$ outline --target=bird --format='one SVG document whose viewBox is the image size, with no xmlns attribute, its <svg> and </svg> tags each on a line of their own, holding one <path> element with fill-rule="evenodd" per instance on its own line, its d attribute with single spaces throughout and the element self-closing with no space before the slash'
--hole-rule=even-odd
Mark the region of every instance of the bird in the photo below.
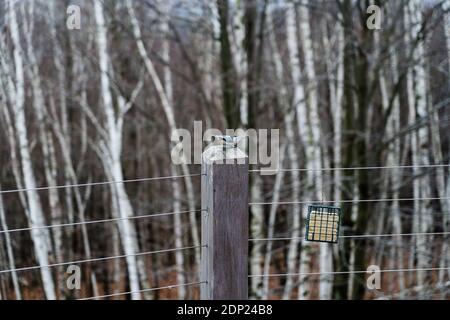
<svg viewBox="0 0 450 320">
<path fill-rule="evenodd" d="M 219 135 L 214 135 L 215 141 L 220 142 L 224 145 L 224 148 L 236 148 L 238 144 L 242 139 L 244 137 L 239 136 Z"/>
</svg>

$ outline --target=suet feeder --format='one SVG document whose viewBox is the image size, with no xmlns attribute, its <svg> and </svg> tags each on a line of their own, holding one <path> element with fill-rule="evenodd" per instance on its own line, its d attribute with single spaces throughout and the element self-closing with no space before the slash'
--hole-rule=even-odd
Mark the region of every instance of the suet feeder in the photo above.
<svg viewBox="0 0 450 320">
<path fill-rule="evenodd" d="M 339 234 L 339 230 L 341 215 L 341 210 L 339 207 L 320 205 L 313 204 L 308 206 L 308 211 L 306 225 L 306 231 L 305 240 L 317 242 L 336 243 L 338 242 Z"/>
</svg>

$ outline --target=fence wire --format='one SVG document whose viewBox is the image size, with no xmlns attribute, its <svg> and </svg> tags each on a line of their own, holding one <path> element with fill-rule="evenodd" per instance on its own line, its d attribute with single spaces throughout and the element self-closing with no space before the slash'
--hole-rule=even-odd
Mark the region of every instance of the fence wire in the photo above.
<svg viewBox="0 0 450 320">
<path fill-rule="evenodd" d="M 38 269 L 54 267 L 70 265 L 81 264 L 85 263 L 117 259 L 124 258 L 132 256 L 142 256 L 163 253 L 181 251 L 192 249 L 200 248 L 205 246 L 198 245 L 200 246 L 192 246 L 176 248 L 158 250 L 154 251 L 149 251 L 138 253 L 132 254 L 128 254 L 112 256 L 97 258 L 78 260 L 74 261 L 57 263 L 45 265 L 41 265 L 28 267 L 24 267 L 12 269 L 0 270 L 0 274 L 15 272 L 34 270 Z"/>
<path fill-rule="evenodd" d="M 183 211 L 169 212 L 164 212 L 145 215 L 132 216 L 128 217 L 124 217 L 105 219 L 95 220 L 80 222 L 69 223 L 49 225 L 28 227 L 23 228 L 0 230 L 0 234 L 28 231 L 36 229 L 49 229 L 54 228 L 75 226 L 84 225 L 89 225 L 101 223 L 112 222 L 124 220 L 134 220 L 148 218 L 152 218 L 173 215 L 177 214 L 194 213 L 205 211 L 206 210 L 187 210 Z"/>
<path fill-rule="evenodd" d="M 431 168 L 435 168 L 450 167 L 450 164 L 435 164 L 431 165 L 410 165 L 388 166 L 375 166 L 353 167 L 344 167 L 338 168 L 340 167 L 320 168 L 291 168 L 269 169 L 252 169 L 248 172 L 257 172 L 261 173 L 266 172 L 287 172 L 298 171 L 302 172 L 307 171 L 332 171 L 365 170 L 370 170 L 389 169 L 387 170 L 394 169 L 410 169 Z"/>
<path fill-rule="evenodd" d="M 4 194 L 21 192 L 32 191 L 48 190 L 55 189 L 74 188 L 83 187 L 104 185 L 126 183 L 139 182 L 160 180 L 179 179 L 177 178 L 192 177 L 200 176 L 203 174 L 200 173 L 196 174 L 178 175 L 155 177 L 139 178 L 133 179 L 129 179 L 117 181 L 107 181 L 87 183 L 73 184 L 50 186 L 30 188 L 25 188 L 5 190 L 0 190 L 0 194 Z"/>
<path fill-rule="evenodd" d="M 58 228 L 82 225 L 88 225 L 126 220 L 134 220 L 190 213 L 199 213 L 206 209 L 165 212 L 143 215 L 67 223 L 20 228 L 4 230 L 0 230 L 0 234 L 4 234 L 42 229 Z M 118 259 L 134 256 L 140 256 L 181 251 L 206 247 L 205 245 L 199 245 L 142 252 L 133 254 L 128 254 L 56 263 L 51 264 L 0 270 L 0 275 L 10 273 L 77 264 Z M 0 190 L 0 195 L 20 192 L 96 186 L 114 184 L 174 179 L 199 176 L 203 174 L 178 175 L 129 179 L 118 181 L 107 181 L 28 188 L 22 188 L 6 190 Z M 276 204 L 281 205 L 323 203 L 347 203 L 370 202 L 409 201 L 420 201 L 450 199 L 450 197 L 427 197 L 425 198 L 401 198 L 367 199 L 323 200 L 297 201 L 259 202 L 250 202 L 248 206 L 259 205 L 269 205 Z M 450 164 L 427 165 L 383 166 L 328 168 L 290 168 L 270 170 L 264 169 L 249 170 L 249 172 L 275 172 L 304 171 L 370 170 L 391 169 L 447 168 Z M 146 289 L 101 295 L 78 299 L 79 300 L 89 300 L 100 299 L 136 293 L 140 293 L 189 286 L 199 285 L 207 281 L 201 281 L 150 288 Z M 274 273 L 249 275 L 248 278 L 261 277 L 276 277 L 322 275 L 355 274 L 368 273 L 366 269 L 349 271 L 312 272 L 298 273 Z M 417 233 L 393 233 L 377 234 L 347 235 L 339 236 L 339 238 L 352 238 L 356 239 L 363 238 L 418 236 L 448 235 L 450 232 L 421 232 Z M 387 269 L 377 270 L 381 273 L 396 272 L 431 271 L 450 270 L 450 266 L 429 268 Z M 303 237 L 271 237 L 269 238 L 254 238 L 248 239 L 249 242 L 264 241 L 303 240 Z"/>
<path fill-rule="evenodd" d="M 105 298 L 118 296 L 136 293 L 141 293 L 154 291 L 168 289 L 172 289 L 180 287 L 190 286 L 197 285 L 205 283 L 207 283 L 206 281 L 202 281 L 200 282 L 194 282 L 181 284 L 177 284 L 159 287 L 144 289 L 140 290 L 123 292 L 110 294 L 95 296 L 84 298 L 76 299 L 79 300 L 93 300 Z"/>
<path fill-rule="evenodd" d="M 297 276 L 320 275 L 350 274 L 372 273 L 374 271 L 362 270 L 357 270 L 355 271 L 340 271 L 320 272 L 316 272 L 294 273 L 281 273 L 263 274 L 249 275 L 248 278 L 259 277 L 278 277 Z M 384 273 L 393 272 L 403 272 L 426 271 L 433 271 L 446 270 L 450 270 L 450 267 L 437 267 L 433 268 L 419 268 L 397 269 L 384 269 L 376 270 L 376 272 Z"/>
<path fill-rule="evenodd" d="M 270 205 L 274 204 L 281 205 L 302 204 L 323 203 L 347 203 L 370 202 L 379 202 L 402 201 L 420 201 L 433 200 L 450 199 L 450 197 L 425 197 L 423 198 L 396 198 L 374 199 L 359 199 L 337 200 L 320 200 L 298 201 L 288 201 L 266 202 L 249 202 L 249 206 L 256 205 Z"/>
<path fill-rule="evenodd" d="M 416 236 L 439 235 L 445 235 L 450 234 L 450 232 L 424 232 L 420 233 L 402 233 L 380 234 L 357 235 L 338 236 L 340 237 L 338 238 L 371 238 L 384 237 L 407 236 Z M 250 243 L 252 241 L 275 241 L 294 240 L 298 239 L 301 240 L 305 238 L 303 237 L 273 237 L 271 238 L 253 238 L 249 239 Z"/>
</svg>

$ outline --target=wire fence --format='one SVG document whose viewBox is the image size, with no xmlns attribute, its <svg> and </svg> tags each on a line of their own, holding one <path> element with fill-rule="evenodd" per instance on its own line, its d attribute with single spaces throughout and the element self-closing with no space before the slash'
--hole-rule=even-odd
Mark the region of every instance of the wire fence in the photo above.
<svg viewBox="0 0 450 320">
<path fill-rule="evenodd" d="M 195 174 L 177 175 L 154 177 L 127 179 L 116 181 L 105 181 L 84 183 L 68 184 L 64 185 L 48 186 L 28 188 L 20 188 L 16 189 L 0 190 L 0 194 L 16 193 L 18 192 L 35 191 L 70 188 L 78 188 L 82 187 L 106 185 L 115 184 L 150 181 L 165 180 L 193 177 L 201 176 L 201 173 L 193 173 Z M 441 168 L 450 167 L 450 164 L 431 164 L 429 165 L 413 165 L 391 166 L 376 166 L 354 167 L 345 167 L 315 168 L 291 168 L 267 169 L 250 169 L 249 172 L 257 172 L 261 173 L 266 172 L 274 172 L 307 171 L 335 171 L 358 170 L 367 170 L 390 169 L 409 169 L 432 168 Z"/>
<path fill-rule="evenodd" d="M 266 202 L 250 202 L 249 204 L 250 206 L 257 205 L 270 205 L 274 204 L 281 205 L 302 204 L 321 203 L 348 203 L 371 202 L 380 202 L 403 201 L 426 201 L 435 200 L 450 199 L 450 197 L 425 197 L 421 198 L 395 198 L 373 199 L 356 199 L 334 200 L 320 200 L 298 201 L 288 201 Z"/>
<path fill-rule="evenodd" d="M 137 220 L 191 213 L 198 213 L 208 210 L 206 209 L 165 212 L 161 212 L 150 214 L 94 220 L 44 225 L 33 225 L 29 227 L 0 230 L 0 235 L 42 229 L 60 228 L 99 224 L 127 220 Z M 126 258 L 132 256 L 138 257 L 166 253 L 185 251 L 207 247 L 202 244 L 195 246 L 189 246 L 148 251 L 131 254 L 126 254 L 48 264 L 0 270 L 0 275 L 33 270 L 103 261 Z M 0 190 L 0 195 L 31 191 L 72 188 L 150 181 L 166 180 L 202 176 L 201 172 L 196 174 L 178 175 L 129 179 L 118 181 L 107 181 L 28 188 L 23 188 L 4 190 Z M 425 197 L 421 198 L 396 198 L 362 199 L 324 200 L 293 201 L 249 202 L 249 206 L 266 205 L 286 205 L 320 203 L 349 203 L 372 202 L 411 201 L 426 201 L 450 199 L 450 197 Z M 450 167 L 450 164 L 434 164 L 436 165 L 402 166 L 381 166 L 359 167 L 325 168 L 285 168 L 273 170 L 261 169 L 249 170 L 249 172 L 261 173 L 268 172 L 310 171 L 365 170 L 394 169 L 401 170 L 405 169 L 442 168 Z M 78 299 L 82 300 L 90 300 L 116 297 L 136 293 L 140 293 L 184 287 L 198 286 L 206 281 L 197 281 L 145 289 L 100 295 Z M 378 234 L 339 235 L 339 238 L 357 239 L 391 237 L 407 237 L 440 236 L 449 235 L 450 232 L 441 232 L 386 233 Z M 351 271 L 309 272 L 299 273 L 282 273 L 250 274 L 248 278 L 263 277 L 278 277 L 324 275 L 355 274 L 367 273 L 367 270 L 355 270 Z M 432 267 L 428 268 L 384 269 L 378 271 L 382 273 L 397 272 L 431 271 L 450 270 L 450 267 Z M 269 237 L 265 238 L 249 238 L 248 242 L 269 241 L 289 241 L 294 240 L 303 241 L 304 237 Z"/>
<path fill-rule="evenodd" d="M 133 291 L 129 291 L 117 293 L 102 295 L 94 296 L 86 298 L 76 299 L 79 300 L 94 300 L 106 298 L 119 296 L 131 294 L 136 293 L 142 293 L 155 291 L 169 289 L 173 289 L 181 287 L 194 286 L 199 285 L 204 283 L 208 283 L 205 281 L 201 281 L 199 282 L 193 282 L 181 284 L 175 284 L 166 286 L 151 288 Z"/>
<path fill-rule="evenodd" d="M 307 171 L 341 171 L 356 170 L 354 171 L 363 170 L 376 170 L 385 169 L 389 170 L 396 169 L 410 169 L 433 168 L 441 168 L 450 167 L 450 164 L 432 164 L 428 165 L 409 165 L 387 166 L 372 166 L 350 167 L 341 167 L 319 168 L 291 168 L 269 169 L 250 169 L 249 172 L 256 172 L 260 173 L 267 172 L 275 172 L 273 173 L 282 172 L 287 172 L 298 171 L 302 172 Z"/>
<path fill-rule="evenodd" d="M 141 178 L 129 179 L 117 181 L 112 181 L 92 182 L 88 183 L 72 184 L 52 186 L 39 187 L 29 188 L 24 188 L 5 190 L 0 190 L 0 194 L 4 194 L 21 192 L 32 191 L 38 191 L 56 189 L 73 188 L 77 188 L 84 187 L 105 185 L 138 182 L 165 180 L 176 179 L 180 178 L 202 176 L 199 172 L 198 174 L 174 175 L 170 176 L 154 177 Z"/>
<path fill-rule="evenodd" d="M 17 268 L 13 269 L 0 270 L 0 274 L 15 272 L 34 270 L 38 269 L 56 267 L 61 266 L 81 264 L 85 263 L 102 261 L 116 259 L 126 258 L 132 256 L 136 256 L 134 257 L 163 253 L 173 252 L 199 248 L 203 247 L 205 246 L 191 246 L 178 248 L 164 249 L 152 251 L 140 252 L 142 253 L 128 254 L 120 255 L 104 257 L 88 259 L 72 261 L 68 262 L 55 263 L 46 265 L 41 265 L 26 267 Z"/>
<path fill-rule="evenodd" d="M 353 238 L 357 239 L 362 238 L 371 238 L 386 237 L 409 236 L 422 236 L 441 235 L 445 235 L 450 234 L 450 232 L 422 232 L 420 233 L 401 233 L 379 234 L 356 235 L 341 235 L 337 238 Z M 270 238 L 250 238 L 249 240 L 250 242 L 257 241 L 276 241 L 297 240 L 301 240 L 305 238 L 303 237 L 274 237 Z"/>
<path fill-rule="evenodd" d="M 292 273 L 277 273 L 261 274 L 257 274 L 249 275 L 248 278 L 261 277 L 276 277 L 299 276 L 323 275 L 355 274 L 364 274 L 371 273 L 371 271 L 365 270 L 351 270 L 349 271 L 341 271 L 319 272 L 314 272 Z M 376 270 L 376 272 L 384 273 L 395 272 L 404 272 L 427 271 L 433 271 L 446 270 L 450 270 L 450 267 L 433 267 L 435 268 L 429 267 L 431 268 L 418 268 L 396 269 L 384 269 Z"/>
<path fill-rule="evenodd" d="M 206 210 L 189 210 L 173 212 L 164 212 L 145 215 L 141 215 L 115 218 L 95 220 L 80 222 L 69 223 L 48 225 L 13 229 L 4 230 L 0 230 L 0 234 L 12 233 L 19 232 L 35 230 L 44 229 L 58 228 L 75 226 L 84 225 L 89 225 L 109 222 L 113 222 L 125 220 L 135 220 L 153 218 L 159 217 L 168 216 L 179 214 L 194 213 L 205 211 Z"/>
</svg>

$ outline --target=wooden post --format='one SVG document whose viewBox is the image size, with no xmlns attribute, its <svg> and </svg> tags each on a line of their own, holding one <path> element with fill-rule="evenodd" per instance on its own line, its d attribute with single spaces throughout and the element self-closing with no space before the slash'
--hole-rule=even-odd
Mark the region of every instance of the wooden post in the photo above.
<svg viewBox="0 0 450 320">
<path fill-rule="evenodd" d="M 241 300 L 248 299 L 248 158 L 243 152 L 236 148 L 224 148 L 220 146 L 212 146 L 205 151 L 202 156 L 202 180 L 201 184 L 202 194 L 202 241 L 201 272 L 201 281 L 207 282 L 201 284 L 201 299 L 234 299 Z"/>
</svg>

